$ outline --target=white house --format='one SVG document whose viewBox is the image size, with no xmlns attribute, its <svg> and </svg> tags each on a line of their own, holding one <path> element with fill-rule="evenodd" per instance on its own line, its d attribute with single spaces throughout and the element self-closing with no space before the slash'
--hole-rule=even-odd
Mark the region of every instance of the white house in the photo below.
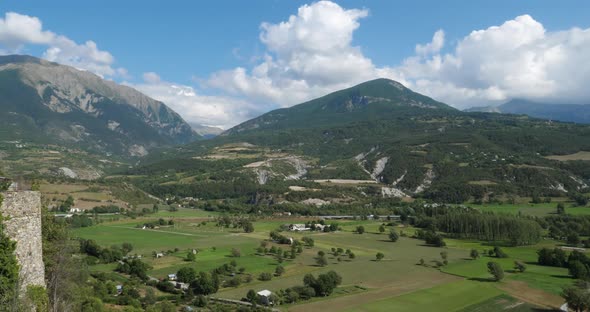
<svg viewBox="0 0 590 312">
<path fill-rule="evenodd" d="M 168 279 L 171 281 L 176 281 L 177 277 L 176 274 L 168 274 Z"/>
<path fill-rule="evenodd" d="M 311 229 L 305 227 L 305 224 L 290 224 L 288 227 L 290 231 L 308 231 Z"/>
<path fill-rule="evenodd" d="M 268 290 L 264 290 L 257 292 L 257 296 L 258 295 L 260 299 L 260 303 L 266 305 L 270 305 L 273 303 L 270 301 L 270 297 L 272 294 L 272 292 Z"/>
<path fill-rule="evenodd" d="M 69 212 L 72 213 L 81 213 L 82 211 L 82 209 L 80 208 L 70 208 Z"/>
<path fill-rule="evenodd" d="M 163 253 L 156 253 L 156 258 L 160 258 L 165 256 L 164 255 Z"/>
</svg>

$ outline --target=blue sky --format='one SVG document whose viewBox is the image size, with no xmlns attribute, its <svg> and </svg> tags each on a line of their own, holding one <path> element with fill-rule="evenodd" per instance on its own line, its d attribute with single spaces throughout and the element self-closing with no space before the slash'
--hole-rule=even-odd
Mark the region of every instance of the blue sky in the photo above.
<svg viewBox="0 0 590 312">
<path fill-rule="evenodd" d="M 60 1 L 19 1 L 0 1 L 0 52 L 30 54 L 96 72 L 106 78 L 130 85 L 168 104 L 190 122 L 228 127 L 271 109 L 288 106 L 365 80 L 382 76 L 398 80 L 413 89 L 460 108 L 500 103 L 516 97 L 542 101 L 590 102 L 590 95 L 572 81 L 567 88 L 556 85 L 572 73 L 557 68 L 574 71 L 572 80 L 590 78 L 588 66 L 580 67 L 570 63 L 584 61 L 583 54 L 590 46 L 590 3 L 586 1 L 439 1 L 349 1 L 324 2 L 264 0 L 256 1 Z M 41 26 L 31 26 L 27 19 L 36 19 Z M 84 44 L 90 40 L 97 46 Z M 474 30 L 483 33 L 471 36 Z M 285 29 L 278 27 L 283 21 Z"/>
</svg>

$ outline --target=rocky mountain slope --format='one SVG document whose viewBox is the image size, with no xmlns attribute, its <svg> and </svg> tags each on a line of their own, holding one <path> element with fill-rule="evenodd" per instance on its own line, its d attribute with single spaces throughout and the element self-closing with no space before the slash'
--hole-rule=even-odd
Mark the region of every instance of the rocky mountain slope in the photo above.
<svg viewBox="0 0 590 312">
<path fill-rule="evenodd" d="M 277 192 L 272 198 L 282 197 L 286 191 L 291 199 L 307 196 L 333 203 L 372 197 L 423 197 L 446 202 L 461 202 L 471 199 L 479 200 L 496 197 L 525 196 L 560 196 L 587 191 L 590 183 L 590 126 L 555 122 L 514 115 L 462 112 L 410 90 L 395 81 L 378 79 L 289 108 L 276 110 L 241 124 L 206 142 L 200 142 L 165 151 L 159 161 L 153 158 L 147 163 L 127 173 L 158 176 L 141 182 L 151 193 L 162 194 L 180 193 L 186 196 L 197 196 L 211 190 L 209 197 L 242 196 L 250 191 L 259 193 L 262 186 L 270 192 Z M 305 190 L 294 197 L 290 186 Z M 297 179 L 289 179 L 297 172 Z"/>
<path fill-rule="evenodd" d="M 192 142 L 200 137 L 180 116 L 163 103 L 155 100 L 129 87 L 105 80 L 91 73 L 29 56 L 11 55 L 0 57 L 0 139 L 5 140 L 40 143 L 49 143 L 68 146 L 105 155 L 136 156 L 145 156 L 152 148 Z"/>
</svg>

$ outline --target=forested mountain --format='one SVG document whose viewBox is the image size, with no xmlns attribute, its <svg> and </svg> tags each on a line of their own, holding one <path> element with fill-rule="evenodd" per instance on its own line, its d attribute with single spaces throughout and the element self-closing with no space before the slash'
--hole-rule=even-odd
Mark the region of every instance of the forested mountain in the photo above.
<svg viewBox="0 0 590 312">
<path fill-rule="evenodd" d="M 576 104 L 547 104 L 518 99 L 514 99 L 504 104 L 497 106 L 474 107 L 467 110 L 469 112 L 489 112 L 511 114 L 521 114 L 533 117 L 551 120 L 589 124 L 590 124 L 590 105 Z"/>
<path fill-rule="evenodd" d="M 391 80 L 377 79 L 289 108 L 272 111 L 228 130 L 221 136 L 207 142 L 201 142 L 166 151 L 161 157 L 169 159 L 140 166 L 127 173 L 157 176 L 141 182 L 145 189 L 158 195 L 173 194 L 198 197 L 219 198 L 257 194 L 253 202 L 259 202 L 260 191 L 276 195 L 289 191 L 288 186 L 307 185 L 301 193 L 290 192 L 286 199 L 282 194 L 277 197 L 288 202 L 315 199 L 312 203 L 323 204 L 360 200 L 367 197 L 424 197 L 447 202 L 460 202 L 485 199 L 495 196 L 561 196 L 587 190 L 590 177 L 590 163 L 586 152 L 590 150 L 590 126 L 553 122 L 521 116 L 499 114 L 462 112 L 414 92 Z M 309 192 L 309 188 L 329 192 Z M 335 184 L 348 186 L 335 188 Z"/>
<path fill-rule="evenodd" d="M 23 143 L 55 144 L 77 148 L 93 153 L 126 156 L 144 156 L 152 148 L 192 142 L 200 137 L 182 118 L 163 103 L 155 100 L 129 87 L 105 80 L 91 73 L 29 56 L 10 55 L 0 57 L 0 140 L 19 141 Z"/>
</svg>

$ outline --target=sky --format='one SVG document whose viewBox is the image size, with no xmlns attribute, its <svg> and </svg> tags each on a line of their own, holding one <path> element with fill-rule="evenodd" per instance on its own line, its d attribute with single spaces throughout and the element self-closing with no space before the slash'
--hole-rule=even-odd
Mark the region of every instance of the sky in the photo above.
<svg viewBox="0 0 590 312">
<path fill-rule="evenodd" d="M 476 106 L 497 105 L 515 98 L 551 103 L 590 103 L 590 88 L 586 87 L 590 74 L 590 1 L 424 1 L 298 1 L 276 0 L 230 1 L 148 1 L 0 0 L 0 54 L 28 54 L 89 71 L 108 79 L 131 86 L 167 104 L 189 122 L 227 128 L 276 108 L 287 107 L 369 80 L 383 77 L 395 80 L 414 90 L 460 109 Z"/>
</svg>

